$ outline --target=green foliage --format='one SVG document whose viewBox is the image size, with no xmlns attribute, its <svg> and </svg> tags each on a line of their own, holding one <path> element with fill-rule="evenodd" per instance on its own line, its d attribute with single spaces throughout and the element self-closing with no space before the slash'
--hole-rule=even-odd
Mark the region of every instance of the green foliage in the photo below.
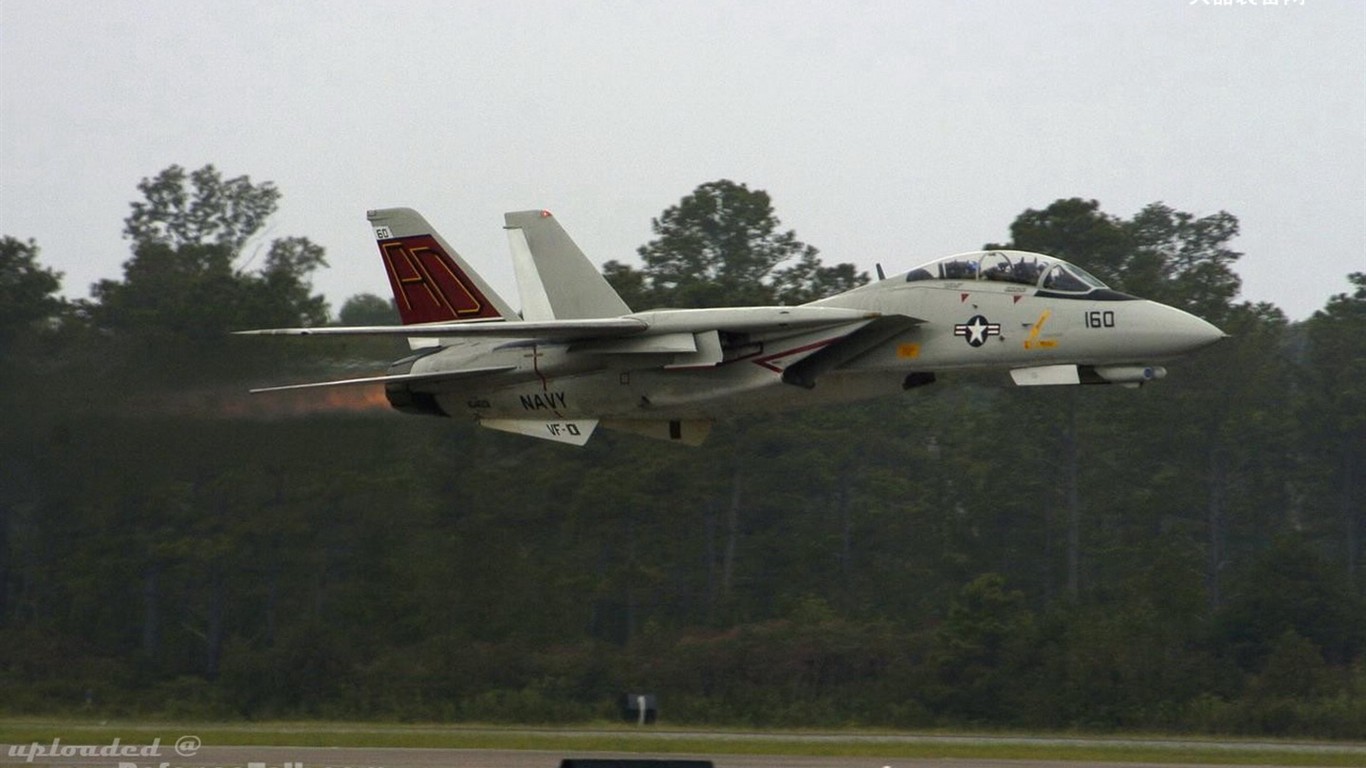
<svg viewBox="0 0 1366 768">
<path fill-rule="evenodd" d="M 270 356 L 259 343 L 244 358 L 220 333 L 234 327 L 326 322 L 325 309 L 306 284 L 324 254 L 304 238 L 279 239 L 244 266 L 242 252 L 275 189 L 171 169 L 149 182 L 128 224 L 134 250 L 121 281 L 104 281 L 82 317 L 65 317 L 33 243 L 3 241 L 4 275 L 17 274 L 23 327 L 96 321 L 98 332 L 35 335 L 25 376 L 6 379 L 0 471 L 0 710 L 14 714 L 160 715 L 187 718 L 325 717 L 447 721 L 560 722 L 612 717 L 624 691 L 657 692 L 666 723 L 1122 729 L 1366 738 L 1366 634 L 1360 565 L 1364 277 L 1307 323 L 1291 326 L 1274 306 L 1235 304 L 1231 216 L 1193 217 L 1156 204 L 1123 221 L 1077 198 L 1023 214 L 1011 230 L 1014 244 L 1074 259 L 1121 287 L 1209 311 L 1234 337 L 1174 367 L 1169 380 L 1137 392 L 1107 388 L 1004 390 L 962 375 L 890 400 L 722 423 L 698 451 L 610 433 L 577 451 L 447 421 L 398 417 L 365 400 L 300 401 L 305 415 L 285 415 L 238 394 L 237 372 Z M 644 269 L 608 265 L 631 304 L 800 300 L 863 280 L 780 231 L 766 195 L 716 181 L 662 216 Z M 299 368 L 387 356 L 383 348 L 288 347 Z M 341 309 L 346 324 L 392 322 L 388 301 L 359 295 Z M 187 364 L 212 365 L 222 366 L 193 386 L 166 386 Z M 129 338 L 168 347 L 155 356 Z"/>
<path fill-rule="evenodd" d="M 1007 244 L 986 244 L 985 249 L 1017 249 L 1041 252 L 1078 264 L 1112 285 L 1122 285 L 1125 262 L 1132 254 L 1122 219 L 1101 212 L 1099 201 L 1071 198 L 1058 200 L 1042 210 L 1029 209 L 1018 216 L 1010 225 L 1011 241 Z"/>
<path fill-rule="evenodd" d="M 1355 290 L 1332 297 L 1325 308 L 1316 313 L 1307 323 L 1313 404 L 1334 420 L 1331 427 L 1344 433 L 1359 435 L 1366 426 L 1366 273 L 1357 272 L 1348 276 Z"/>
<path fill-rule="evenodd" d="M 171 165 L 153 178 L 145 178 L 137 185 L 145 200 L 132 202 L 132 212 L 125 222 L 124 234 L 138 247 L 157 244 L 176 250 L 185 246 L 215 245 L 223 247 L 229 253 L 237 253 L 276 210 L 280 193 L 270 181 L 254 185 L 246 175 L 225 180 L 212 164 L 188 173 L 180 165 Z"/>
<path fill-rule="evenodd" d="M 311 288 L 307 278 L 318 268 L 326 266 L 324 249 L 303 237 L 290 237 L 273 240 L 259 274 L 247 282 L 254 290 L 248 291 L 252 298 L 260 302 L 260 306 L 243 308 L 243 316 L 259 318 L 256 322 L 273 323 L 302 323 L 308 325 L 321 325 L 328 319 L 328 306 L 323 296 L 310 294 Z"/>
<path fill-rule="evenodd" d="M 1264 697 L 1307 700 L 1330 694 L 1337 687 L 1320 648 L 1312 641 L 1299 635 L 1293 628 L 1288 628 L 1269 647 L 1261 674 L 1251 684 L 1256 695 Z"/>
<path fill-rule="evenodd" d="M 1101 212 L 1098 201 L 1072 198 L 1058 200 L 1042 210 L 1028 209 L 1010 225 L 1012 242 L 985 248 L 1009 248 L 1047 253 L 1080 265 L 1114 287 L 1142 297 L 1181 307 L 1217 324 L 1222 323 L 1242 283 L 1231 267 L 1241 255 L 1226 244 L 1238 234 L 1238 220 L 1226 211 L 1199 218 L 1155 201 L 1127 220 Z"/>
<path fill-rule="evenodd" d="M 1311 502 L 1331 519 L 1345 550 L 1348 571 L 1362 587 L 1362 554 L 1366 531 L 1366 504 L 1362 504 L 1362 487 L 1366 472 L 1366 273 L 1353 273 L 1348 278 L 1355 290 L 1335 296 L 1305 324 L 1307 347 L 1302 374 L 1304 390 L 1297 409 L 1306 433 L 1306 461 L 1312 469 L 1310 483 L 1315 489 Z"/>
<path fill-rule="evenodd" d="M 400 321 L 397 311 L 392 300 L 387 300 L 373 294 L 352 295 L 342 306 L 339 313 L 339 321 L 342 326 L 398 325 Z"/>
<path fill-rule="evenodd" d="M 630 306 L 641 309 L 665 306 L 682 308 L 805 302 L 867 283 L 867 274 L 857 273 L 852 263 L 823 267 L 815 248 L 796 239 L 795 231 L 779 231 L 780 224 L 767 193 L 725 179 L 703 184 L 651 222 L 656 239 L 637 249 L 645 267 L 639 271 L 615 261 L 604 265 L 604 273 Z"/>
<path fill-rule="evenodd" d="M 1213 322 L 1221 323 L 1240 288 L 1241 281 L 1232 270 L 1232 265 L 1242 255 L 1228 248 L 1227 243 L 1239 234 L 1238 220 L 1226 211 L 1198 218 L 1189 213 L 1177 211 L 1159 202 L 1148 205 L 1123 225 L 1130 239 L 1130 254 L 1121 267 L 1126 289 L 1144 297 L 1181 307 Z"/>
<path fill-rule="evenodd" d="M 1330 662 L 1337 666 L 1344 666 L 1361 657 L 1366 647 L 1366 601 L 1352 586 L 1344 573 L 1325 562 L 1301 541 L 1287 537 L 1257 558 L 1235 585 L 1235 590 L 1227 606 L 1218 616 L 1217 638 L 1240 665 L 1249 670 L 1262 670 L 1288 632 L 1311 643 Z"/>
<path fill-rule="evenodd" d="M 4 343 L 17 334 L 32 331 L 44 321 L 51 321 L 64 310 L 65 303 L 57 294 L 61 287 L 61 274 L 38 264 L 39 247 L 33 240 L 23 241 L 5 235 L 0 241 L 0 343 Z"/>
<path fill-rule="evenodd" d="M 1019 702 L 1013 700 L 1011 680 L 1026 663 L 1023 651 L 1033 639 L 1033 616 L 1025 606 L 1023 592 L 1006 590 L 1004 577 L 991 572 L 978 577 L 963 587 L 949 606 L 946 619 L 936 632 L 931 662 L 937 673 L 932 696 L 938 710 L 974 723 L 1002 722 L 1015 716 Z"/>
<path fill-rule="evenodd" d="M 174 164 L 152 179 L 143 179 L 138 188 L 147 199 L 133 202 L 124 233 L 133 242 L 133 255 L 124 265 L 124 280 L 101 279 L 92 289 L 93 299 L 84 309 L 95 326 L 116 333 L 155 355 L 172 354 L 188 360 L 206 352 L 221 363 L 230 331 L 263 326 L 324 324 L 329 317 L 324 297 L 311 294 L 310 278 L 315 269 L 326 265 L 323 249 L 302 236 L 274 239 L 257 269 L 239 267 L 244 249 L 275 210 L 280 193 L 270 182 L 255 185 L 245 176 L 225 180 L 211 164 L 189 174 Z"/>
</svg>

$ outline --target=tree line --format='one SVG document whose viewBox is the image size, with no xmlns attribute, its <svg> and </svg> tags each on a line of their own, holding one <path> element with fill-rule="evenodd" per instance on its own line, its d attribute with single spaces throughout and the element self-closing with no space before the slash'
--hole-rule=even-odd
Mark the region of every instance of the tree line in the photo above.
<svg viewBox="0 0 1366 768">
<path fill-rule="evenodd" d="M 402 417 L 363 393 L 331 399 L 248 399 L 247 386 L 341 368 L 370 371 L 404 352 L 387 341 L 310 342 L 232 338 L 231 329 L 329 323 L 330 309 L 309 283 L 326 254 L 304 236 L 256 241 L 281 194 L 272 184 L 173 166 L 141 182 L 124 229 L 131 249 L 120 280 L 100 280 L 87 300 L 62 300 L 60 275 L 42 264 L 39 244 L 6 235 L 0 246 L 0 624 L 0 712 L 245 718 L 312 717 L 559 723 L 609 717 L 624 691 L 655 691 L 667 723 L 1132 729 L 1366 738 L 1366 611 L 1361 484 L 1366 452 L 1366 273 L 1307 320 L 1291 324 L 1276 306 L 1239 301 L 1234 215 L 1195 216 L 1156 202 L 1123 219 L 1080 197 L 1025 211 L 1010 224 L 1008 247 L 1049 253 L 1079 264 L 1117 288 L 1193 311 L 1233 335 L 1148 388 L 1011 388 L 990 377 L 956 374 L 897 398 L 776 416 L 725 419 L 700 450 L 608 433 L 579 451 L 482 430 L 463 422 Z M 612 260 L 603 269 L 633 308 L 809 301 L 868 280 L 850 264 L 828 265 L 777 218 L 768 193 L 723 179 L 703 184 L 658 216 L 636 266 Z M 394 322 L 389 301 L 357 295 L 338 312 L 343 323 Z"/>
</svg>

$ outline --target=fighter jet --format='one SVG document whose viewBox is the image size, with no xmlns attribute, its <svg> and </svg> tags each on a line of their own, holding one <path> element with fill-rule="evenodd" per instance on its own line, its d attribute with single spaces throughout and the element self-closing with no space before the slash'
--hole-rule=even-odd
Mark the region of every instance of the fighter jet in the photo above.
<svg viewBox="0 0 1366 768">
<path fill-rule="evenodd" d="M 402 322 L 399 326 L 327 327 L 252 330 L 243 334 L 304 336 L 397 335 L 408 338 L 413 354 L 391 364 L 385 375 L 261 388 L 253 392 L 344 386 L 383 386 L 391 406 L 406 413 L 473 418 L 484 427 L 583 446 L 599 427 L 694 445 L 702 443 L 717 417 L 855 401 L 928 385 L 943 371 L 1002 371 L 1020 386 L 1099 384 L 1138 386 L 1166 376 L 1160 363 L 1214 343 L 1225 336 L 1218 328 L 1182 310 L 1115 291 L 1077 266 L 1044 254 L 1007 250 L 977 251 L 948 256 L 843 293 L 801 305 L 632 311 L 548 211 L 521 211 L 504 215 L 522 306 L 519 314 L 413 209 L 391 208 L 367 213 Z"/>
</svg>

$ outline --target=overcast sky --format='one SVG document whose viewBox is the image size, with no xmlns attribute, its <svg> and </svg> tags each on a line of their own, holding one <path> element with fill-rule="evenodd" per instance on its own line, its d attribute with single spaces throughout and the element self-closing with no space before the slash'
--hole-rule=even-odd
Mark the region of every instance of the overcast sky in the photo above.
<svg viewBox="0 0 1366 768">
<path fill-rule="evenodd" d="M 823 260 L 900 271 L 930 259 L 1006 239 L 1015 215 L 1065 197 L 1097 198 L 1106 212 L 1126 217 L 1155 200 L 1202 216 L 1226 209 L 1241 221 L 1243 298 L 1278 304 L 1294 320 L 1309 316 L 1366 264 L 1366 3 L 1357 0 L 1243 0 L 1227 7 L 1188 0 L 1051 0 L 852 2 L 477 2 L 473 1 L 253 2 L 0 0 L 0 233 L 38 241 L 42 262 L 64 272 L 66 294 L 83 297 L 98 278 L 121 278 L 129 246 L 120 234 L 139 180 L 174 164 L 273 181 L 284 196 L 263 240 L 300 234 L 326 247 L 330 265 L 314 281 L 336 308 L 356 292 L 390 295 L 364 214 L 369 207 L 414 206 L 515 304 L 502 212 L 550 208 L 593 261 L 635 260 L 635 249 L 651 238 L 650 220 L 703 182 L 726 178 L 769 192 L 784 226 L 821 250 Z"/>
</svg>

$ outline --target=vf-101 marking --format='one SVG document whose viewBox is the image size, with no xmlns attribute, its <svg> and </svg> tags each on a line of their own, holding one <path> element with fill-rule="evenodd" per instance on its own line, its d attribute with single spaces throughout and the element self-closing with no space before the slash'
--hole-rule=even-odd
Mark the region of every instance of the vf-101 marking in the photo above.
<svg viewBox="0 0 1366 768">
<path fill-rule="evenodd" d="M 1075 265 L 1041 254 L 1003 250 L 958 254 L 841 294 L 802 305 L 632 311 L 547 211 L 506 213 L 506 228 L 517 274 L 521 312 L 514 311 L 416 211 L 398 207 L 368 213 L 403 326 L 297 328 L 245 331 L 257 335 L 400 335 L 408 338 L 414 353 L 392 364 L 386 375 L 258 389 L 253 392 L 315 387 L 383 385 L 391 405 L 403 412 L 473 418 L 488 427 L 582 446 L 599 426 L 692 445 L 702 442 L 717 416 L 857 400 L 930 384 L 941 370 L 1006 370 L 1017 385 L 1106 383 L 1136 386 L 1166 375 L 1158 363 L 1209 345 L 1224 336 L 1216 327 L 1184 311 L 1114 291 Z"/>
</svg>

